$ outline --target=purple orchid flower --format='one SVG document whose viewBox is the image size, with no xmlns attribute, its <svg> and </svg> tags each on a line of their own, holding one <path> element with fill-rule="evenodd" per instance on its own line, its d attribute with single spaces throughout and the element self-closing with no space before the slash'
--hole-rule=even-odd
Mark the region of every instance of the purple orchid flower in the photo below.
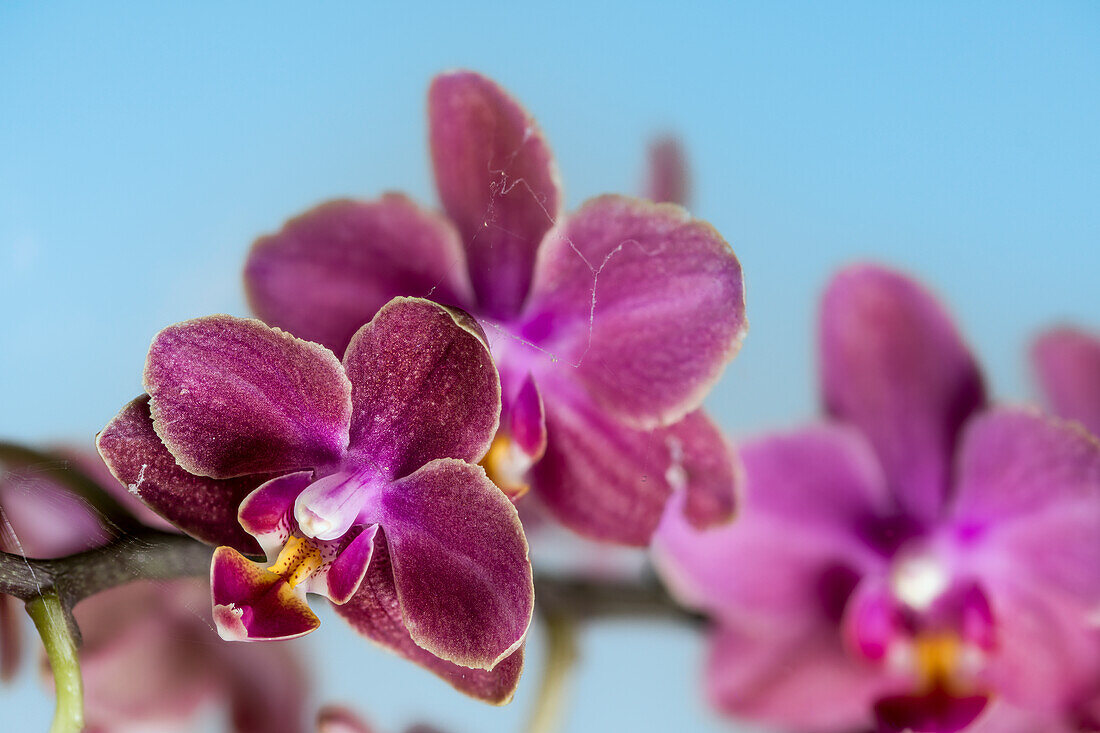
<svg viewBox="0 0 1100 733">
<path fill-rule="evenodd" d="M 422 209 L 403 196 L 390 194 L 374 201 L 333 201 L 311 210 L 255 244 L 245 267 L 246 294 L 255 313 L 268 323 L 341 352 L 357 328 L 394 295 L 417 295 L 467 310 L 485 326 L 501 376 L 503 403 L 500 429 L 483 463 L 492 479 L 514 498 L 531 486 L 543 504 L 565 525 L 590 537 L 632 545 L 647 545 L 671 491 L 684 488 L 691 520 L 701 526 L 728 520 L 733 510 L 731 458 L 721 434 L 696 408 L 740 345 L 746 327 L 741 269 L 736 257 L 718 233 L 677 206 L 615 196 L 595 198 L 565 219 L 557 171 L 546 141 L 530 115 L 498 85 L 475 73 L 457 72 L 436 77 L 428 95 L 430 138 L 436 183 L 448 219 Z M 662 171 L 662 190 L 676 172 Z"/>
<path fill-rule="evenodd" d="M 663 576 L 680 599 L 712 615 L 717 623 L 706 676 L 709 697 L 722 711 L 803 732 L 865 730 L 956 731 L 977 720 L 991 697 L 1039 717 L 1061 709 L 1094 685 L 1100 670 L 1096 615 L 1100 606 L 1100 443 L 1076 426 L 1027 410 L 988 407 L 978 367 L 946 314 L 927 292 L 906 277 L 878 267 L 860 266 L 841 273 L 826 290 L 819 328 L 826 423 L 740 443 L 745 492 L 738 523 L 701 533 L 670 511 L 654 539 Z"/>
<path fill-rule="evenodd" d="M 103 592 L 81 602 L 73 611 L 84 638 L 80 652 L 88 733 L 116 733 L 175 729 L 193 722 L 201 711 L 213 704 L 227 713 L 234 733 L 299 733 L 303 731 L 307 678 L 296 650 L 285 645 L 256 645 L 243 649 L 210 636 L 208 592 L 198 580 L 187 579 L 164 582 L 139 581 Z M 6 473 L 0 481 L 0 512 L 4 518 L 0 547 L 40 558 L 60 557 L 103 545 L 111 538 L 94 510 L 48 475 L 28 469 Z M 168 525 L 120 487 L 94 453 L 67 450 L 55 452 L 59 462 L 73 462 L 146 525 L 162 528 Z M 25 615 L 11 596 L 0 596 L 0 602 L 20 612 L 11 619 L 17 624 L 0 638 L 0 652 L 17 666 L 19 641 Z"/>
<path fill-rule="evenodd" d="M 514 506 L 477 465 L 496 432 L 500 407 L 499 380 L 479 326 L 465 314 L 421 299 L 399 298 L 389 303 L 353 337 L 341 364 L 329 350 L 255 321 L 216 315 L 168 327 L 154 339 L 145 368 L 146 396 L 128 405 L 98 437 L 98 447 L 114 475 L 155 510 L 192 535 L 217 545 L 211 572 L 215 622 L 224 639 L 249 640 L 292 638 L 313 631 L 320 623 L 306 602 L 306 592 L 328 596 L 341 616 L 367 637 L 429 669 L 470 695 L 501 704 L 511 698 L 522 666 L 521 646 L 532 616 L 533 590 L 527 543 Z M 262 549 L 268 557 L 263 566 L 244 557 Z"/>
</svg>

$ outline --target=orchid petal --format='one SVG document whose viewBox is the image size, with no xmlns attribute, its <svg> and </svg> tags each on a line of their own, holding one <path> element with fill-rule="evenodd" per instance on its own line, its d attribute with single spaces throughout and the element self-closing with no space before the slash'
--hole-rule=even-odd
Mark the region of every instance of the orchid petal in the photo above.
<svg viewBox="0 0 1100 733">
<path fill-rule="evenodd" d="M 931 733 L 954 733 L 967 729 L 981 715 L 990 701 L 987 695 L 971 695 L 955 696 L 940 688 L 935 688 L 930 691 L 919 694 L 893 695 L 885 697 L 875 703 L 874 708 L 881 733 L 908 733 L 912 731 Z"/>
<path fill-rule="evenodd" d="M 739 262 L 728 245 L 710 225 L 692 218 L 679 206 L 606 195 L 588 202 L 561 228 L 550 233 L 541 253 L 530 300 L 523 316 L 530 322 L 546 322 L 540 346 L 558 356 L 558 372 L 582 383 L 604 410 L 640 430 L 671 424 L 698 407 L 728 361 L 735 356 L 746 330 L 743 283 Z"/>
<path fill-rule="evenodd" d="M 707 698 L 719 709 L 730 715 L 805 733 L 834 733 L 840 731 L 870 728 L 869 709 L 886 685 L 879 671 L 848 656 L 833 628 L 826 625 L 813 625 L 806 627 L 792 627 L 781 634 L 762 634 L 751 629 L 720 627 L 712 639 L 705 675 Z"/>
<path fill-rule="evenodd" d="M 1077 425 L 1018 410 L 998 409 L 973 420 L 966 430 L 961 451 L 953 519 L 965 542 L 968 536 L 974 544 L 976 563 L 986 575 L 1016 578 L 1025 573 L 1031 584 L 1070 594 L 1085 606 L 1100 606 L 1100 484 L 1100 442 Z"/>
<path fill-rule="evenodd" d="M 743 468 L 742 494 L 737 520 L 724 527 L 699 532 L 672 505 L 655 537 L 655 558 L 666 582 L 680 601 L 704 610 L 753 620 L 754 624 L 788 626 L 793 623 L 838 622 L 861 571 L 881 565 L 867 535 L 876 525 L 875 518 L 887 512 L 890 500 L 873 453 L 857 433 L 837 426 L 818 426 L 791 433 L 765 437 L 740 444 L 739 454 Z"/>
<path fill-rule="evenodd" d="M 245 267 L 245 284 L 251 309 L 268 324 L 285 329 L 298 336 L 324 345 L 337 354 L 342 354 L 354 333 L 391 299 L 398 296 L 424 296 L 445 304 L 462 305 L 473 300 L 466 278 L 465 257 L 456 231 L 446 219 L 424 210 L 403 195 L 388 194 L 376 201 L 364 202 L 345 200 L 328 202 L 288 222 L 280 232 L 260 239 L 253 246 Z"/>
<path fill-rule="evenodd" d="M 956 440 L 963 423 L 984 404 L 985 396 L 981 376 L 975 361 L 944 310 L 922 287 L 902 275 L 876 266 L 858 266 L 844 271 L 833 279 L 825 294 L 820 320 L 823 395 L 828 413 L 859 427 L 875 447 L 902 510 L 924 523 L 934 520 L 947 496 L 950 465 Z"/>
<path fill-rule="evenodd" d="M 723 438 L 704 417 L 695 416 L 669 428 L 641 432 L 616 422 L 585 396 L 557 387 L 547 400 L 547 449 L 542 459 L 531 469 L 532 486 L 547 509 L 563 524 L 575 531 L 595 539 L 642 547 L 649 543 L 670 495 L 676 490 L 686 491 L 693 521 L 708 525 L 728 519 L 732 511 L 736 479 L 732 456 Z"/>
<path fill-rule="evenodd" d="M 375 733 L 375 730 L 356 714 L 344 707 L 333 705 L 327 705 L 318 712 L 316 733 Z"/>
<path fill-rule="evenodd" d="M 259 548 L 256 542 L 237 522 L 238 506 L 247 495 L 271 476 L 267 474 L 220 480 L 194 475 L 181 468 L 155 432 L 147 395 L 129 403 L 97 436 L 96 443 L 100 454 L 113 475 L 152 509 L 188 534 L 210 544 L 227 545 L 247 554 L 255 554 Z"/>
<path fill-rule="evenodd" d="M 318 574 L 325 584 L 324 593 L 334 604 L 347 603 L 363 581 L 372 558 L 375 536 L 379 530 L 378 525 L 371 525 L 361 532 L 339 552 L 335 559 L 325 566 Z"/>
<path fill-rule="evenodd" d="M 467 314 L 422 299 L 396 298 L 381 309 L 372 321 L 355 334 L 343 360 L 352 386 L 353 411 L 350 449 L 353 459 L 388 477 L 405 476 L 435 458 L 450 457 L 477 462 L 488 448 L 498 426 L 500 407 L 500 380 L 479 327 Z"/>
<path fill-rule="evenodd" d="M 340 459 L 347 444 L 351 408 L 349 384 L 337 359 L 326 348 L 264 325 L 259 320 L 212 316 L 179 323 L 163 330 L 154 338 L 145 367 L 145 387 L 150 397 L 154 428 L 181 467 L 193 474 L 217 478 L 317 467 Z"/>
<path fill-rule="evenodd" d="M 465 667 L 491 669 L 517 649 L 524 639 L 533 613 L 533 584 L 527 544 L 517 512 L 506 496 L 485 476 L 483 469 L 450 458 L 431 462 L 413 474 L 386 487 L 371 518 L 382 525 L 392 563 L 394 580 L 404 623 L 416 644 L 434 655 Z"/>
<path fill-rule="evenodd" d="M 547 439 L 545 421 L 545 411 L 541 395 L 532 376 L 528 375 L 522 383 L 516 395 L 510 402 L 507 418 L 507 427 L 508 433 L 522 451 L 534 460 L 538 460 L 544 454 Z"/>
<path fill-rule="evenodd" d="M 273 560 L 294 530 L 293 512 L 295 500 L 313 480 L 313 471 L 301 471 L 273 478 L 260 486 L 243 499 L 238 510 L 238 520 L 241 526 L 258 541 L 269 560 Z"/>
<path fill-rule="evenodd" d="M 215 551 L 211 568 L 211 585 L 214 620 L 221 638 L 232 641 L 248 641 L 296 638 L 315 630 L 321 623 L 306 603 L 303 593 L 296 592 L 282 577 L 263 568 L 228 547 L 220 547 Z"/>
<path fill-rule="evenodd" d="M 1064 327 L 1050 330 L 1042 335 L 1035 343 L 1032 350 L 1032 362 L 1044 394 L 1055 413 L 1064 418 L 1081 421 L 1094 435 L 1100 435 L 1100 338 L 1078 329 Z"/>
<path fill-rule="evenodd" d="M 1008 702 L 1033 710 L 1066 709 L 1085 699 L 1089 693 L 1096 694 L 1100 678 L 1100 628 L 1083 616 L 1079 607 L 1033 585 L 1027 578 L 1014 581 L 1007 579 L 988 584 L 996 624 L 997 642 L 982 672 L 982 681 Z"/>
<path fill-rule="evenodd" d="M 518 312 L 528 292 L 537 251 L 544 235 L 561 214 L 561 194 L 556 169 L 547 143 L 530 115 L 496 83 L 473 72 L 458 72 L 437 76 L 429 91 L 430 138 L 436 182 L 444 208 L 457 226 L 465 247 L 471 280 L 481 312 L 503 319 Z"/>
<path fill-rule="evenodd" d="M 376 537 L 374 553 L 365 579 L 357 592 L 347 603 L 333 607 L 336 613 L 343 617 L 359 632 L 376 643 L 432 672 L 461 692 L 475 698 L 498 705 L 503 705 L 510 701 L 518 684 L 523 664 L 523 647 L 519 648 L 490 671 L 463 667 L 439 658 L 416 644 L 410 635 L 402 615 L 402 606 L 395 586 L 393 571 L 385 541 L 381 533 Z"/>
<path fill-rule="evenodd" d="M 689 187 L 689 176 L 683 147 L 675 137 L 664 137 L 654 141 L 650 146 L 648 152 L 648 178 L 646 188 L 646 197 L 657 203 L 667 202 L 683 206 L 687 203 Z"/>
</svg>

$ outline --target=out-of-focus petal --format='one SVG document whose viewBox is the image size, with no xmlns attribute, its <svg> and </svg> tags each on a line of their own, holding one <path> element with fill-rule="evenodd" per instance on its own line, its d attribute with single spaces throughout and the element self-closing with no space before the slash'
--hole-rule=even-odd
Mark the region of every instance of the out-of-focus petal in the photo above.
<svg viewBox="0 0 1100 733">
<path fill-rule="evenodd" d="M 155 429 L 182 468 L 197 475 L 226 478 L 262 472 L 284 471 L 325 465 L 339 459 L 347 445 L 351 409 L 350 386 L 338 360 L 329 350 L 254 320 L 221 315 L 194 319 L 165 328 L 154 338 L 146 362 L 144 383 L 150 397 Z"/>
<path fill-rule="evenodd" d="M 781 636 L 762 635 L 750 629 L 719 628 L 713 637 L 705 673 L 706 693 L 713 705 L 730 715 L 805 733 L 845 733 L 871 727 L 870 711 L 872 703 L 890 683 L 872 666 L 862 664 L 847 655 L 834 628 L 827 626 L 791 627 Z"/>
<path fill-rule="evenodd" d="M 533 583 L 527 543 L 514 505 L 486 476 L 482 468 L 452 459 L 439 459 L 387 487 L 370 517 L 383 527 L 404 623 L 416 644 L 439 657 L 468 668 L 491 669 L 519 647 L 526 635 L 533 611 Z"/>
<path fill-rule="evenodd" d="M 253 490 L 269 478 L 269 474 L 219 480 L 194 475 L 181 468 L 155 432 L 149 408 L 149 397 L 143 396 L 129 403 L 96 437 L 97 448 L 112 474 L 151 508 L 187 533 L 207 543 L 230 546 L 246 554 L 256 554 L 259 549 L 257 542 L 237 522 L 238 505 Z"/>
<path fill-rule="evenodd" d="M 645 189 L 647 198 L 658 203 L 668 202 L 683 206 L 687 204 L 689 189 L 689 175 L 683 147 L 677 138 L 669 136 L 653 140 L 648 150 L 648 162 L 647 181 Z"/>
<path fill-rule="evenodd" d="M 796 620 L 814 619 L 837 623 L 860 574 L 877 562 L 872 534 L 879 524 L 875 520 L 888 512 L 890 499 L 875 458 L 866 444 L 856 432 L 835 426 L 817 426 L 786 434 L 764 437 L 738 445 L 744 473 L 737 520 L 724 527 L 699 532 L 671 505 L 655 537 L 655 558 L 666 582 L 682 602 L 719 615 L 754 619 L 754 623 L 789 625 Z"/>
<path fill-rule="evenodd" d="M 953 520 L 964 542 L 973 543 L 972 562 L 985 575 L 1014 579 L 1026 574 L 1028 584 L 1070 595 L 1087 607 L 1100 605 L 1100 442 L 1077 424 L 1050 419 L 1036 413 L 999 408 L 974 419 L 965 432 L 959 464 Z"/>
<path fill-rule="evenodd" d="M 463 250 L 456 231 L 446 219 L 424 210 L 403 195 L 389 194 L 374 202 L 344 200 L 328 202 L 288 222 L 280 232 L 259 239 L 252 248 L 245 267 L 246 292 L 253 311 L 267 323 L 324 345 L 341 356 L 354 333 L 391 299 L 398 296 L 427 296 L 440 303 L 463 306 L 471 301 Z"/>
<path fill-rule="evenodd" d="M 1100 676 L 1100 630 L 1083 615 L 1079 607 L 1063 602 L 1054 594 L 1037 589 L 1030 581 L 1021 580 L 1015 583 L 1004 581 L 989 589 L 996 627 L 996 644 L 983 671 L 983 681 L 1008 702 L 1035 711 L 1066 710 L 1089 692 L 1096 690 Z"/>
<path fill-rule="evenodd" d="M 503 319 L 518 312 L 528 292 L 537 251 L 545 234 L 561 214 L 561 197 L 557 173 L 548 145 L 530 115 L 497 84 L 478 74 L 464 71 L 440 75 L 432 83 L 428 99 L 431 149 L 437 187 L 444 207 L 457 226 L 466 250 L 470 276 L 481 312 Z"/>
<path fill-rule="evenodd" d="M 385 541 L 380 533 L 376 539 L 375 549 L 367 576 L 357 592 L 346 604 L 334 606 L 336 613 L 342 616 L 360 633 L 387 649 L 427 669 L 464 694 L 497 705 L 502 705 L 510 701 L 518 684 L 523 665 L 523 647 L 519 648 L 490 671 L 463 667 L 437 657 L 416 644 L 406 628 L 394 582 L 393 571 Z"/>
<path fill-rule="evenodd" d="M 215 550 L 211 568 L 211 585 L 214 620 L 221 638 L 233 641 L 246 641 L 288 639 L 303 635 L 316 629 L 320 622 L 310 609 L 304 598 L 280 576 L 254 563 L 227 546 Z"/>
<path fill-rule="evenodd" d="M 188 603 L 201 603 L 201 594 L 192 594 L 190 581 L 172 581 L 162 585 L 154 582 L 138 582 L 111 589 L 83 600 L 73 610 L 84 637 L 80 655 L 85 691 L 85 710 L 89 730 L 134 730 L 156 728 L 156 723 L 178 722 L 192 717 L 204 703 L 219 696 L 219 682 L 216 670 L 211 668 L 210 648 L 205 642 L 222 643 L 217 638 L 209 639 L 210 629 L 199 614 L 206 614 L 202 606 L 189 608 Z"/>
<path fill-rule="evenodd" d="M 49 471 L 38 472 L 32 465 L 9 472 L 0 466 L 0 549 L 16 554 L 38 558 L 52 558 L 77 553 L 106 543 L 111 537 L 94 509 L 83 499 L 59 483 Z"/>
<path fill-rule="evenodd" d="M 835 277 L 826 290 L 820 316 L 820 340 L 823 395 L 828 413 L 857 425 L 874 445 L 903 511 L 924 522 L 935 520 L 947 495 L 950 467 L 956 440 L 963 423 L 985 403 L 985 393 L 978 367 L 944 309 L 922 287 L 904 275 L 876 266 L 866 265 L 849 268 Z"/>
<path fill-rule="evenodd" d="M 1062 711 L 1054 712 L 1040 712 L 1025 710 L 999 699 L 992 702 L 971 728 L 967 728 L 967 733 L 1083 733 L 1089 729 L 1078 727 L 1070 714 Z"/>
<path fill-rule="evenodd" d="M 75 613 L 84 637 L 81 653 L 89 731 L 135 731 L 175 729 L 211 707 L 229 707 L 234 733 L 301 733 L 308 682 L 292 645 L 274 643 L 243 645 L 221 641 L 210 628 L 209 586 L 195 578 L 163 582 L 136 582 L 92 596 L 77 605 Z"/>
<path fill-rule="evenodd" d="M 364 720 L 350 710 L 342 706 L 327 705 L 319 711 L 317 721 L 317 733 L 374 733 L 374 729 Z"/>
<path fill-rule="evenodd" d="M 679 206 L 606 195 L 588 202 L 560 228 L 550 233 L 540 255 L 526 320 L 545 324 L 540 346 L 558 356 L 556 374 L 579 381 L 606 411 L 642 430 L 674 423 L 696 407 L 738 349 L 747 327 L 741 266 L 729 246 L 709 224 L 693 219 Z"/>
<path fill-rule="evenodd" d="M 719 465 L 728 453 L 709 455 L 698 450 L 706 436 L 695 420 L 683 426 L 647 431 L 631 429 L 608 417 L 597 405 L 575 389 L 557 388 L 546 399 L 548 444 L 544 456 L 531 470 L 532 486 L 544 506 L 562 523 L 578 533 L 600 540 L 645 547 L 649 543 L 673 490 L 684 490 L 694 498 L 691 511 L 700 515 L 723 514 L 726 501 L 716 499 L 724 491 L 732 501 L 734 483 L 723 486 L 723 477 L 733 477 L 733 468 Z"/>
<path fill-rule="evenodd" d="M 22 627 L 20 623 L 21 610 L 17 599 L 7 595 L 0 595 L 0 682 L 9 683 L 18 672 L 22 658 L 23 647 L 22 640 Z"/>
<path fill-rule="evenodd" d="M 1047 331 L 1035 343 L 1032 349 L 1032 362 L 1040 385 L 1046 398 L 1054 412 L 1062 417 L 1080 421 L 1095 435 L 1100 435 L 1100 338 L 1084 331 L 1070 327 L 1062 327 Z"/>
<path fill-rule="evenodd" d="M 740 477 L 739 460 L 735 457 L 732 447 L 719 429 L 702 410 L 696 410 L 674 425 L 658 430 L 665 436 L 670 455 L 670 463 L 665 473 L 665 479 L 674 491 L 685 491 L 684 513 L 689 522 L 698 529 L 705 529 L 725 524 L 734 517 Z"/>
<path fill-rule="evenodd" d="M 918 694 L 891 695 L 878 700 L 874 706 L 880 733 L 908 733 L 915 730 L 924 733 L 956 733 L 968 728 L 981 714 L 989 704 L 989 697 L 984 695 L 953 695 L 940 688 L 935 688 L 927 692 Z"/>
<path fill-rule="evenodd" d="M 382 308 L 372 321 L 355 334 L 343 360 L 352 386 L 351 456 L 376 472 L 390 477 L 407 475 L 434 458 L 450 457 L 476 462 L 484 455 L 498 427 L 500 408 L 500 381 L 480 327 L 466 313 L 421 299 L 397 298 Z"/>
</svg>

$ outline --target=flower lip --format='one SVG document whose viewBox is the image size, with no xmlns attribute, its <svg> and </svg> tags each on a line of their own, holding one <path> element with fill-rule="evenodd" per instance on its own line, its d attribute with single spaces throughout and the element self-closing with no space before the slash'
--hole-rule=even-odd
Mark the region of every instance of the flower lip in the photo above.
<svg viewBox="0 0 1100 733">
<path fill-rule="evenodd" d="M 312 483 L 298 495 L 294 503 L 294 515 L 302 533 L 308 537 L 321 540 L 336 540 L 343 536 L 356 521 L 368 497 L 371 482 L 363 471 L 351 473 L 339 472 L 323 477 Z"/>
</svg>

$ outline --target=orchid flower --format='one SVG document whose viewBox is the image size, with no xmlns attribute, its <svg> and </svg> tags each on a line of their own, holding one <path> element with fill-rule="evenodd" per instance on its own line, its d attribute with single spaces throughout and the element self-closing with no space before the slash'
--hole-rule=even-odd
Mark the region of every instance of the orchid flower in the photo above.
<svg viewBox="0 0 1100 733">
<path fill-rule="evenodd" d="M 155 510 L 195 537 L 218 544 L 211 570 L 214 620 L 226 640 L 287 639 L 313 631 L 320 623 L 305 599 L 308 592 L 328 597 L 338 614 L 369 638 L 439 674 L 465 693 L 498 703 L 511 698 L 522 664 L 520 648 L 532 617 L 533 591 L 527 544 L 514 506 L 477 465 L 497 429 L 500 404 L 499 380 L 479 326 L 465 314 L 421 299 L 397 298 L 354 335 L 341 364 L 329 350 L 253 320 L 214 315 L 165 328 L 153 341 L 145 368 L 145 396 L 131 403 L 98 435 L 98 447 L 114 475 Z M 268 559 L 262 565 L 247 559 L 262 548 Z"/>
<path fill-rule="evenodd" d="M 632 545 L 647 545 L 668 497 L 676 488 L 686 491 L 689 516 L 699 527 L 726 521 L 733 512 L 733 462 L 721 433 L 696 409 L 740 344 L 746 328 L 741 268 L 731 249 L 714 229 L 675 206 L 616 196 L 597 197 L 564 218 L 558 174 L 545 138 L 529 114 L 498 85 L 474 72 L 456 72 L 436 77 L 429 92 L 428 113 L 435 178 L 446 217 L 427 211 L 401 195 L 389 194 L 373 201 L 334 201 L 320 205 L 255 243 L 245 267 L 246 290 L 253 310 L 264 321 L 341 353 L 358 327 L 395 295 L 417 295 L 467 310 L 487 331 L 501 378 L 503 404 L 500 427 L 483 463 L 491 478 L 515 498 L 532 486 L 540 501 L 566 526 L 593 538 Z"/>
<path fill-rule="evenodd" d="M 706 677 L 709 699 L 725 712 L 800 731 L 902 730 L 955 732 L 977 720 L 990 700 L 1038 719 L 1063 709 L 1095 686 L 1100 669 L 1096 616 L 1100 603 L 1100 443 L 1079 427 L 1030 410 L 989 407 L 979 368 L 943 309 L 920 286 L 899 274 L 869 265 L 841 272 L 826 290 L 820 324 L 822 383 L 828 419 L 821 424 L 740 443 L 745 495 L 738 523 L 701 533 L 670 511 L 654 542 L 664 577 L 679 599 L 710 614 L 716 622 Z"/>
<path fill-rule="evenodd" d="M 183 729 L 213 702 L 226 711 L 234 733 L 300 733 L 304 720 L 307 679 L 295 649 L 282 645 L 255 645 L 246 649 L 211 637 L 208 593 L 196 579 L 162 582 L 140 581 L 106 591 L 82 601 L 73 611 L 83 636 L 80 657 L 85 689 L 85 710 L 88 733 L 115 733 Z M 47 475 L 15 470 L 0 480 L 0 509 L 5 520 L 0 545 L 31 557 L 60 557 L 106 544 L 110 537 L 94 510 Z M 160 528 L 168 525 L 120 487 L 96 456 L 74 451 L 57 451 L 58 461 L 72 462 L 147 525 Z M 12 651 L 9 643 L 20 638 L 21 625 L 17 625 L 0 640 L 6 655 Z M 12 596 L 0 596 L 0 602 L 19 604 Z"/>
</svg>

